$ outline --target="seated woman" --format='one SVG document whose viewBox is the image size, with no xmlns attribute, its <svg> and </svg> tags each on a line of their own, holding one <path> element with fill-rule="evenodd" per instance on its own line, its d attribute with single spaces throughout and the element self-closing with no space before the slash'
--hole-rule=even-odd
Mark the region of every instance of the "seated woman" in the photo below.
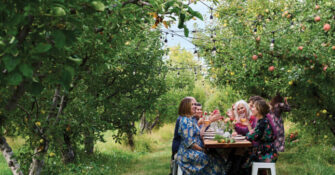
<svg viewBox="0 0 335 175">
<path fill-rule="evenodd" d="M 250 131 L 247 125 L 251 125 L 251 129 L 255 127 L 256 125 L 256 119 L 253 115 L 252 117 L 250 112 L 249 105 L 243 100 L 239 100 L 241 101 L 236 102 L 234 106 L 235 127 L 235 132 L 232 134 L 233 136 L 239 134 L 244 136 Z M 232 162 L 232 166 L 229 170 L 229 174 L 233 175 L 248 174 L 248 169 L 242 169 L 242 165 L 247 159 L 249 157 L 247 153 L 249 152 L 248 149 L 238 148 L 240 149 L 234 149 L 231 153 L 228 159 Z"/>
<path fill-rule="evenodd" d="M 251 109 L 252 113 L 258 120 L 257 124 L 254 130 L 252 130 L 252 128 L 250 124 L 248 126 L 250 132 L 247 135 L 247 139 L 250 141 L 256 141 L 258 142 L 258 146 L 252 151 L 249 162 L 253 161 L 260 162 L 274 162 L 277 160 L 278 156 L 277 151 L 275 147 L 274 142 L 276 138 L 276 133 L 273 127 L 274 127 L 271 120 L 270 122 L 270 118 L 266 116 L 269 112 L 269 106 L 265 100 L 259 100 L 255 101 L 253 106 Z"/>
<path fill-rule="evenodd" d="M 236 122 L 235 126 L 235 130 L 237 134 L 244 135 L 244 136 L 249 132 L 248 125 L 249 124 L 251 124 L 251 126 L 253 129 L 256 125 L 256 118 L 253 116 L 251 116 L 251 111 L 250 113 L 249 105 L 243 100 L 241 100 L 235 103 L 235 107 L 234 114 Z"/>
<path fill-rule="evenodd" d="M 216 158 L 211 155 L 207 154 L 206 153 L 203 142 L 200 136 L 200 133 L 203 133 L 208 124 L 205 124 L 203 128 L 200 130 L 195 119 L 191 119 L 195 112 L 195 108 L 192 108 L 192 104 L 196 101 L 192 98 L 187 97 L 182 100 L 179 106 L 179 112 L 178 112 L 181 117 L 179 125 L 178 134 L 181 138 L 181 143 L 178 150 L 177 156 L 177 160 L 178 166 L 182 169 L 183 173 L 187 175 L 192 174 L 200 175 L 204 174 L 219 175 L 224 175 L 224 163 L 222 159 Z"/>
</svg>

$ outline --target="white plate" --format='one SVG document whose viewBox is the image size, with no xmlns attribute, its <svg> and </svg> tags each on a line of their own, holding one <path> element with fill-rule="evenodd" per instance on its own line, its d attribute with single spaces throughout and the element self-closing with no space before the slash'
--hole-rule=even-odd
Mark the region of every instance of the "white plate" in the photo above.
<svg viewBox="0 0 335 175">
<path fill-rule="evenodd" d="M 232 137 L 236 140 L 243 140 L 247 137 L 243 136 L 238 136 L 236 137 Z"/>
</svg>

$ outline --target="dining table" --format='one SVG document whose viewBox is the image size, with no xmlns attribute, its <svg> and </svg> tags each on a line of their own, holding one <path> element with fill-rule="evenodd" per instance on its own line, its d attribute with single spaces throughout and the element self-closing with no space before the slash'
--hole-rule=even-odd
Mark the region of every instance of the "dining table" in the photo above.
<svg viewBox="0 0 335 175">
<path fill-rule="evenodd" d="M 204 135 L 204 144 L 205 148 L 245 148 L 252 147 L 252 143 L 245 138 L 245 136 L 242 136 L 238 135 L 234 137 L 235 136 L 231 137 L 235 140 L 233 143 L 227 142 L 229 143 L 223 142 L 225 143 L 219 143 L 218 141 L 214 140 L 215 135 L 219 133 L 213 132 L 205 132 Z"/>
</svg>

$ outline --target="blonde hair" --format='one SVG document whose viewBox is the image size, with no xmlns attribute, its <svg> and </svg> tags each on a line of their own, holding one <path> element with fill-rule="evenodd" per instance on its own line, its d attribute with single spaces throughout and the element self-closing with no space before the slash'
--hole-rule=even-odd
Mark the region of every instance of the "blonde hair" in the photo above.
<svg viewBox="0 0 335 175">
<path fill-rule="evenodd" d="M 237 114 L 237 109 L 240 104 L 241 104 L 245 107 L 246 111 L 246 118 L 249 120 L 251 116 L 251 112 L 249 106 L 244 100 L 239 100 L 241 101 L 236 102 L 234 106 L 234 113 L 236 121 L 240 121 L 240 117 L 238 113 Z"/>
</svg>

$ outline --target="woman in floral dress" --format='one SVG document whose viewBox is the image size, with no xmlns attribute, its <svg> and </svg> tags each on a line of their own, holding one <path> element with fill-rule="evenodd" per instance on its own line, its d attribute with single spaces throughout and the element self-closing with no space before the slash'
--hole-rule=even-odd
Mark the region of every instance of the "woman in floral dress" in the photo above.
<svg viewBox="0 0 335 175">
<path fill-rule="evenodd" d="M 284 99 L 279 95 L 277 95 L 270 101 L 271 109 L 270 113 L 272 117 L 275 124 L 275 127 L 278 133 L 277 139 L 275 141 L 275 146 L 278 152 L 284 152 L 285 144 L 285 138 L 284 123 L 281 114 L 284 112 L 288 112 L 290 111 L 290 107 L 288 103 L 286 98 Z"/>
<path fill-rule="evenodd" d="M 256 126 L 254 130 L 253 131 L 250 125 L 248 125 L 250 131 L 247 135 L 247 139 L 250 141 L 257 141 L 259 144 L 252 152 L 250 157 L 251 161 L 262 162 L 276 162 L 276 161 L 278 157 L 277 151 L 275 147 L 274 142 L 276 138 L 276 132 L 273 127 L 274 127 L 270 118 L 265 115 L 270 112 L 269 111 L 269 107 L 265 100 L 259 100 L 254 102 L 254 106 L 251 109 L 253 115 L 257 117 L 258 121 Z"/>
<path fill-rule="evenodd" d="M 211 156 L 213 155 L 206 154 L 204 147 L 203 142 L 200 136 L 200 132 L 204 132 L 205 129 L 208 125 L 203 126 L 201 130 L 198 126 L 196 121 L 192 117 L 195 111 L 192 106 L 195 102 L 195 100 L 191 98 L 184 98 L 181 102 L 179 108 L 179 115 L 182 116 L 180 120 L 179 126 L 178 133 L 181 137 L 181 143 L 178 150 L 177 157 L 177 161 L 178 165 L 182 170 L 184 175 L 224 175 L 224 167 L 225 165 L 222 159 Z"/>
</svg>

